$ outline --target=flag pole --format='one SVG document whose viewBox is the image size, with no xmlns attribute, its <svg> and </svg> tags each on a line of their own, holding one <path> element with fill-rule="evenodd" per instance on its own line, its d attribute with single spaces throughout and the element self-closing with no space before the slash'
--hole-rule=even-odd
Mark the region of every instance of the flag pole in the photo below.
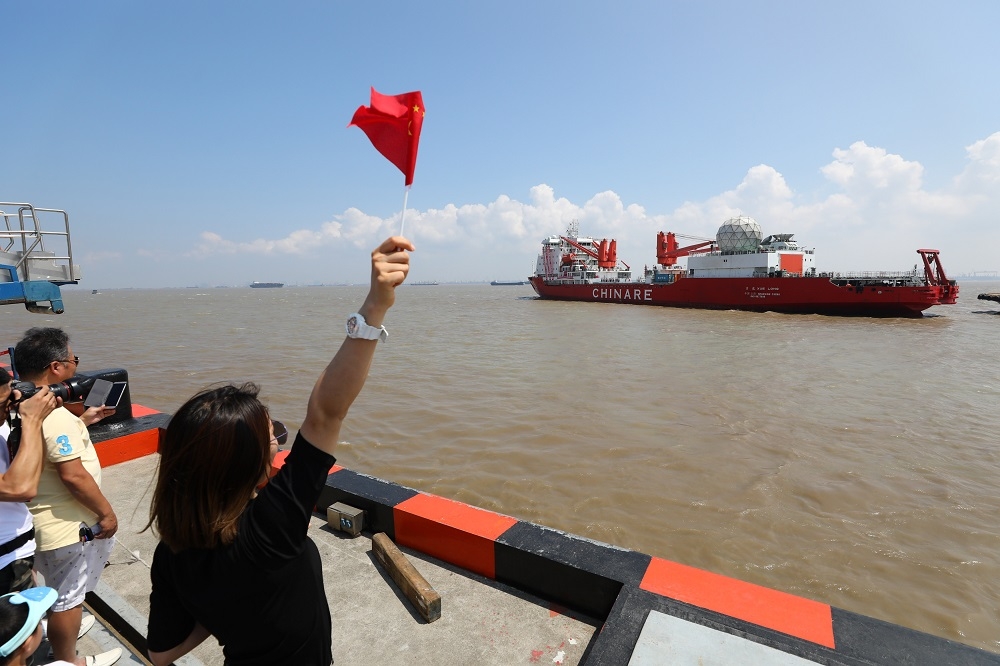
<svg viewBox="0 0 1000 666">
<path fill-rule="evenodd" d="M 405 220 L 405 215 L 407 203 L 408 195 L 411 186 L 406 186 L 404 192 L 404 198 L 403 207 L 401 215 L 400 232 L 400 236 L 403 236 L 403 232 Z"/>
</svg>

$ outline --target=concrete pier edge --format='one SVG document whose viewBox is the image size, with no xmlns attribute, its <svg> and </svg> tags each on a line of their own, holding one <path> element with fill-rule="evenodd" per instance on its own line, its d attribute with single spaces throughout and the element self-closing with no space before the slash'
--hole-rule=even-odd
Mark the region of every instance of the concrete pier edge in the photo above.
<svg viewBox="0 0 1000 666">
<path fill-rule="evenodd" d="M 384 532 L 396 543 L 599 620 L 603 625 L 588 647 L 583 663 L 595 666 L 628 663 L 649 612 L 655 611 L 773 648 L 810 661 L 827 664 L 1000 664 L 997 654 L 775 590 L 574 535 L 409 488 L 334 465 L 315 509 L 324 517 L 328 506 L 339 501 L 365 511 L 364 533 Z M 103 467 L 154 453 L 170 416 L 133 404 L 136 419 L 90 428 Z M 145 650 L 146 619 L 102 584 L 87 600 L 141 655 Z M 283 464 L 287 451 L 281 451 L 275 462 L 275 471 Z M 178 665 L 197 666 L 197 660 L 178 661 Z"/>
</svg>

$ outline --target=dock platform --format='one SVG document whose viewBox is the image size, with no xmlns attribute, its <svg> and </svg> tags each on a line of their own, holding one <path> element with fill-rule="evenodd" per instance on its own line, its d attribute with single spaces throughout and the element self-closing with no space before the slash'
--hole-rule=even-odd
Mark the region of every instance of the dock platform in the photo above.
<svg viewBox="0 0 1000 666">
<path fill-rule="evenodd" d="M 780 666 L 806 664 L 1000 664 L 997 654 L 728 577 L 530 523 L 334 466 L 308 531 L 323 557 L 325 585 L 333 622 L 333 652 L 337 665 L 402 664 L 562 664 L 615 665 L 756 663 Z M 119 518 L 118 540 L 98 590 L 87 598 L 102 624 L 81 641 L 81 654 L 96 640 L 122 645 L 133 656 L 118 663 L 144 663 L 150 561 L 157 541 L 145 526 L 157 459 L 156 446 L 169 417 L 135 405 L 135 419 L 90 429 L 104 468 L 103 487 Z M 372 554 L 371 535 L 385 532 L 441 597 L 441 618 L 428 624 L 410 604 Z M 354 538 L 326 524 L 326 507 L 339 502 L 364 511 L 364 533 Z M 177 664 L 181 666 L 222 665 L 221 647 L 211 638 Z"/>
</svg>

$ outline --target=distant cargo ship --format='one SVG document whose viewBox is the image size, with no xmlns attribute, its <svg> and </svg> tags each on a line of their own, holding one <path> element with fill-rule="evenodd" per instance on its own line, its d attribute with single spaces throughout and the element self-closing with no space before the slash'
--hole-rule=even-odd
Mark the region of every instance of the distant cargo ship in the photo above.
<svg viewBox="0 0 1000 666">
<path fill-rule="evenodd" d="M 280 288 L 284 286 L 284 283 L 270 282 L 260 282 L 256 281 L 250 284 L 250 288 Z"/>
<path fill-rule="evenodd" d="M 493 286 L 504 286 L 525 285 L 529 282 L 525 280 L 512 280 L 508 281 L 504 280 L 495 280 L 490 283 Z"/>
<path fill-rule="evenodd" d="M 437 286 L 439 283 L 436 281 L 420 281 L 416 282 L 408 283 L 412 286 Z"/>
<path fill-rule="evenodd" d="M 551 236 L 543 240 L 534 275 L 529 280 L 540 298 L 551 299 L 638 304 L 707 309 L 726 309 L 788 313 L 860 316 L 921 316 L 922 311 L 936 305 L 955 304 L 960 286 L 946 277 L 937 249 L 917 249 L 924 266 L 906 272 L 818 273 L 813 250 L 801 248 L 791 234 L 774 234 L 763 239 L 759 225 L 748 216 L 729 219 L 719 229 L 715 240 L 707 239 L 681 248 L 674 233 L 658 233 L 656 265 L 646 269 L 642 278 L 633 279 L 630 267 L 617 258 L 616 241 L 581 237 L 575 220 L 564 236 Z M 676 265 L 680 257 L 687 257 L 687 267 Z"/>
</svg>

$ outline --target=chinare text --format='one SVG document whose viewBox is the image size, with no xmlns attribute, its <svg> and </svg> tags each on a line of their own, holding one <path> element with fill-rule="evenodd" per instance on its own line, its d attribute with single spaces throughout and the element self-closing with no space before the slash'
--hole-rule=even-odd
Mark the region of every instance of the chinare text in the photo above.
<svg viewBox="0 0 1000 666">
<path fill-rule="evenodd" d="M 652 301 L 652 289 L 648 288 L 644 289 L 640 288 L 627 288 L 623 289 L 619 288 L 593 288 L 593 298 L 598 299 L 633 300 L 637 300 Z"/>
</svg>

